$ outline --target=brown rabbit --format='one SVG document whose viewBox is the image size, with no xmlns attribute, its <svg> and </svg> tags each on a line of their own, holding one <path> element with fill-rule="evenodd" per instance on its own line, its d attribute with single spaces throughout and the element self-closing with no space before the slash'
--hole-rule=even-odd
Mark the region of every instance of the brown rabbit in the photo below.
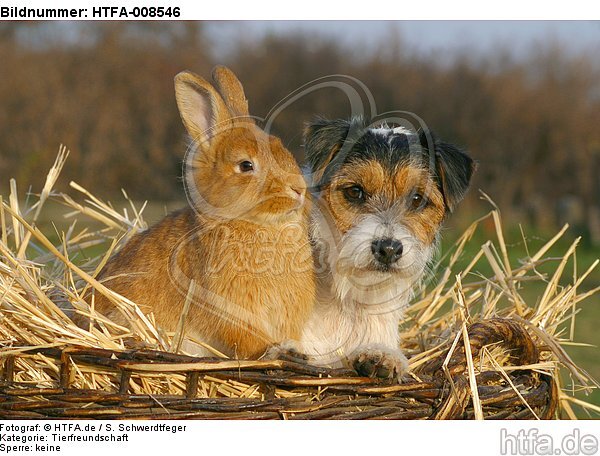
<svg viewBox="0 0 600 456">
<path fill-rule="evenodd" d="M 306 185 L 294 158 L 278 139 L 264 132 L 249 117 L 248 106 L 241 84 L 233 73 L 225 67 L 218 67 L 212 72 L 216 87 L 190 72 L 179 73 L 175 79 L 176 100 L 183 122 L 193 142 L 186 161 L 185 181 L 191 206 L 171 214 L 150 229 L 135 236 L 111 258 L 100 274 L 101 281 L 111 289 L 140 305 L 143 311 L 153 313 L 158 326 L 168 331 L 176 331 L 191 282 L 195 282 L 195 290 L 185 322 L 185 336 L 208 344 L 228 355 L 243 358 L 258 358 L 267 348 L 285 341 L 298 339 L 315 301 L 315 285 L 308 233 Z M 125 320 L 106 297 L 96 292 L 96 309 L 122 324 Z M 183 348 L 196 354 L 208 354 L 188 339 Z"/>
</svg>

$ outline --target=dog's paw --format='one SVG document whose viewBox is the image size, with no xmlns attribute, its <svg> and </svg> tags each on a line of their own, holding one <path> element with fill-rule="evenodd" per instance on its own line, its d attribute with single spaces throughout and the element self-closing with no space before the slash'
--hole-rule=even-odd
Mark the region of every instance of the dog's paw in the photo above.
<svg viewBox="0 0 600 456">
<path fill-rule="evenodd" d="M 408 370 L 408 360 L 400 349 L 391 349 L 386 347 L 374 346 L 372 347 L 365 347 L 353 361 L 353 366 L 359 375 L 368 377 L 387 378 L 396 378 L 400 382 L 402 377 Z"/>
<path fill-rule="evenodd" d="M 287 341 L 280 344 L 276 344 L 269 347 L 261 359 L 272 360 L 282 360 L 294 362 L 299 363 L 307 363 L 309 359 L 309 356 L 298 351 L 295 344 L 291 341 Z"/>
</svg>

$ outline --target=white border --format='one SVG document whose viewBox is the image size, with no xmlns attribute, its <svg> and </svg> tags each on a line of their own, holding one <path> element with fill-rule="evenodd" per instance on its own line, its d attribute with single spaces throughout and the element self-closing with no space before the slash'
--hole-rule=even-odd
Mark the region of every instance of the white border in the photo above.
<svg viewBox="0 0 600 456">
<path fill-rule="evenodd" d="M 132 0 L 40 1 L 7 0 L 0 6 L 39 8 L 88 8 L 104 6 L 114 6 L 139 7 L 146 6 L 181 7 L 181 16 L 176 19 L 191 20 L 426 20 L 574 20 L 583 19 L 587 20 L 600 19 L 600 3 L 587 0 L 570 0 L 570 2 L 509 0 L 490 2 L 470 0 L 439 0 L 397 1 L 373 4 L 362 0 L 306 0 L 298 1 L 236 0 L 218 1 L 178 0 Z"/>
</svg>

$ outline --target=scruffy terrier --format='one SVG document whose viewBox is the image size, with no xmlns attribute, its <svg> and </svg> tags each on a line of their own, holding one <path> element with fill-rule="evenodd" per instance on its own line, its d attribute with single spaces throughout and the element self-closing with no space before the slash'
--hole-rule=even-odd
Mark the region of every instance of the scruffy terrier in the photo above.
<svg viewBox="0 0 600 456">
<path fill-rule="evenodd" d="M 417 132 L 407 128 L 369 125 L 359 117 L 348 121 L 319 119 L 308 125 L 305 131 L 305 150 L 314 197 L 312 227 L 315 261 L 319 276 L 316 308 L 304 330 L 299 349 L 317 363 L 338 366 L 351 364 L 361 375 L 401 378 L 409 363 L 400 349 L 399 326 L 403 313 L 435 252 L 442 222 L 463 197 L 468 187 L 474 167 L 474 161 L 457 147 L 440 141 L 429 132 L 421 129 Z"/>
</svg>

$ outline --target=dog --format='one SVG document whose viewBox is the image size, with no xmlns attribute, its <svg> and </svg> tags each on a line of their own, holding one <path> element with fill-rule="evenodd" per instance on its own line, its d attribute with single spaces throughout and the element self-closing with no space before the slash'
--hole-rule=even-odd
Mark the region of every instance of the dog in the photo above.
<svg viewBox="0 0 600 456">
<path fill-rule="evenodd" d="M 402 126 L 370 125 L 360 117 L 347 120 L 330 120 L 318 118 L 305 127 L 304 142 L 308 175 L 314 201 L 311 220 L 311 234 L 318 285 L 316 307 L 302 333 L 299 349 L 315 363 L 337 367 L 353 367 L 359 374 L 374 377 L 401 378 L 408 368 L 408 361 L 400 349 L 399 323 L 417 285 L 422 279 L 436 251 L 442 223 L 455 208 L 467 191 L 475 165 L 467 153 L 457 147 L 439 140 L 427 130 L 416 131 Z"/>
</svg>

